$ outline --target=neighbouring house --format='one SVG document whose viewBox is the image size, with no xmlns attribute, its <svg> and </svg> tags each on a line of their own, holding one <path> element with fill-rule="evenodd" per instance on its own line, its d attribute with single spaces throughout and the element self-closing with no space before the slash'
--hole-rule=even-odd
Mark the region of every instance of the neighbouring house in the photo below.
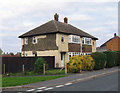
<svg viewBox="0 0 120 93">
<path fill-rule="evenodd" d="M 27 32 L 22 35 L 19 36 L 20 39 L 21 37 L 21 41 L 22 47 L 21 54 L 24 58 L 25 55 L 26 57 L 31 56 L 55 56 L 55 66 L 56 68 L 60 67 L 64 67 L 65 63 L 69 61 L 69 57 L 71 57 L 75 55 L 85 55 L 89 54 L 93 52 L 96 52 L 96 40 L 98 40 L 99 39 L 95 37 L 73 26 L 69 24 L 68 23 L 68 18 L 66 17 L 64 18 L 64 22 L 60 22 L 59 19 L 59 15 L 56 13 L 54 16 L 54 20 L 52 20 L 36 28 L 31 30 L 32 31 Z"/>
<path fill-rule="evenodd" d="M 98 52 L 111 51 L 120 51 L 120 37 L 115 34 L 117 33 L 115 33 L 113 38 L 111 38 L 99 47 L 97 49 Z"/>
<path fill-rule="evenodd" d="M 3 52 L 2 57 L 20 57 L 20 54 L 18 53 L 14 55 L 11 55 L 7 53 L 6 54 L 4 53 Z"/>
</svg>

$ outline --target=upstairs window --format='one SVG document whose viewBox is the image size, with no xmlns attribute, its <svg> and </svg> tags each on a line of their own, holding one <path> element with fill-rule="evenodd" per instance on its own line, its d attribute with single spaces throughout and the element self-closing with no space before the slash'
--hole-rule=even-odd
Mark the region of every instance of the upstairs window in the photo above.
<svg viewBox="0 0 120 93">
<path fill-rule="evenodd" d="M 94 45 L 94 40 L 93 42 L 93 47 Z"/>
<path fill-rule="evenodd" d="M 76 35 L 72 36 L 72 43 L 80 43 L 80 37 L 78 36 L 74 36 Z"/>
<path fill-rule="evenodd" d="M 82 40 L 82 43 L 85 44 L 91 45 L 91 38 L 84 37 Z"/>
<path fill-rule="evenodd" d="M 28 38 L 25 38 L 25 44 L 28 44 Z"/>
<path fill-rule="evenodd" d="M 61 35 L 61 42 L 64 42 L 64 35 Z"/>
<path fill-rule="evenodd" d="M 69 35 L 69 43 L 75 43 L 80 44 L 80 36 L 73 35 Z"/>
<path fill-rule="evenodd" d="M 36 37 L 33 37 L 33 44 L 36 44 L 37 42 L 37 41 Z"/>
<path fill-rule="evenodd" d="M 82 44 L 84 44 L 84 37 L 82 40 Z"/>
</svg>

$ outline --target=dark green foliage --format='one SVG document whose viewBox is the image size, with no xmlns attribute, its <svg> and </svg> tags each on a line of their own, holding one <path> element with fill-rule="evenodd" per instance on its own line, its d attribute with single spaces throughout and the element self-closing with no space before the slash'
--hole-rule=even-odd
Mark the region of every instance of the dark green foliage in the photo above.
<svg viewBox="0 0 120 93">
<path fill-rule="evenodd" d="M 10 52 L 9 55 L 14 55 L 14 53 Z"/>
<path fill-rule="evenodd" d="M 92 53 L 91 55 L 93 58 L 95 62 L 95 66 L 94 69 L 96 70 L 103 69 L 105 65 L 105 63 L 107 59 L 105 54 L 100 52 L 94 52 L 96 53 Z"/>
<path fill-rule="evenodd" d="M 120 51 L 118 51 L 114 52 L 116 53 L 116 65 L 119 66 L 120 66 Z"/>
<path fill-rule="evenodd" d="M 107 62 L 106 67 L 108 68 L 112 68 L 110 67 L 116 66 L 116 60 L 115 62 L 116 58 L 116 53 L 111 51 L 105 51 L 104 53 L 106 54 L 107 58 Z"/>
<path fill-rule="evenodd" d="M 43 58 L 38 58 L 35 63 L 34 66 L 34 72 L 37 73 L 43 73 L 43 64 L 45 64 L 45 67 L 47 70 L 48 66 L 44 60 Z"/>
<path fill-rule="evenodd" d="M 2 51 L 0 47 L 0 56 L 1 56 L 3 51 Z"/>
</svg>

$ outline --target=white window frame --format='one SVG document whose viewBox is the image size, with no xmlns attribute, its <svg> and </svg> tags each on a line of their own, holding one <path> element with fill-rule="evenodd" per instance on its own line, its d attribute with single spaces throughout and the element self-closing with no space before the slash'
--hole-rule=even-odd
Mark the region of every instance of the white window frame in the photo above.
<svg viewBox="0 0 120 93">
<path fill-rule="evenodd" d="M 74 35 L 69 35 L 69 43 L 73 43 L 80 44 L 80 36 Z"/>
<path fill-rule="evenodd" d="M 36 44 L 37 43 L 37 39 L 34 35 L 32 39 L 33 44 Z M 34 42 L 34 40 L 35 38 L 36 42 Z"/>
<path fill-rule="evenodd" d="M 25 56 L 28 56 L 28 53 L 25 53 Z"/>
<path fill-rule="evenodd" d="M 83 37 L 82 40 L 82 44 L 91 45 L 93 45 L 91 43 L 92 39 L 91 38 Z M 86 43 L 88 39 L 89 43 Z"/>
<path fill-rule="evenodd" d="M 72 57 L 76 55 L 81 55 L 81 53 L 79 52 L 69 52 L 68 55 L 69 55 L 68 58 L 70 58 L 70 55 Z"/>
<path fill-rule="evenodd" d="M 62 33 L 61 38 L 61 42 L 64 43 L 64 35 Z"/>
<path fill-rule="evenodd" d="M 94 48 L 95 43 L 93 39 L 93 43 L 92 41 L 93 45 Z"/>
<path fill-rule="evenodd" d="M 28 44 L 28 38 L 26 36 L 25 40 L 25 44 Z"/>
</svg>

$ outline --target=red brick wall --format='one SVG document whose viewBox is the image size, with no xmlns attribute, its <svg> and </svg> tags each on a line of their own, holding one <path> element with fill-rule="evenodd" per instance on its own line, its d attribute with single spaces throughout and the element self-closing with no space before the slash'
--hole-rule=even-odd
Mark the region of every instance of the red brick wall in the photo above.
<svg viewBox="0 0 120 93">
<path fill-rule="evenodd" d="M 82 45 L 82 50 L 83 54 L 85 52 L 92 52 L 92 45 Z"/>
<path fill-rule="evenodd" d="M 80 44 L 69 43 L 68 46 L 68 51 L 71 52 L 80 52 Z"/>
<path fill-rule="evenodd" d="M 120 38 L 117 36 L 115 37 L 106 44 L 106 48 L 112 51 L 120 51 Z"/>
<path fill-rule="evenodd" d="M 70 52 L 81 52 L 81 51 L 80 47 L 81 48 L 80 44 L 69 43 L 68 46 L 69 53 Z M 85 52 L 92 52 L 92 45 L 84 45 L 82 46 L 82 50 L 83 54 Z"/>
</svg>

